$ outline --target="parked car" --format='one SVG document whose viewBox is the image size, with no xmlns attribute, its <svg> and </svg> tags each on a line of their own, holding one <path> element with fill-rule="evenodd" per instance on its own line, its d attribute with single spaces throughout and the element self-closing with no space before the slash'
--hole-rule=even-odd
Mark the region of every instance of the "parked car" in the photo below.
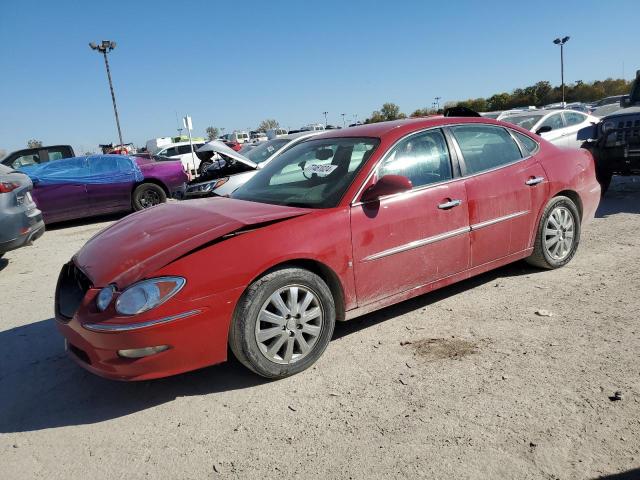
<svg viewBox="0 0 640 480">
<path fill-rule="evenodd" d="M 158 156 L 171 158 L 175 160 L 180 160 L 185 170 L 191 178 L 199 175 L 200 160 L 195 153 L 198 149 L 204 145 L 204 142 L 193 142 L 193 155 L 190 142 L 180 142 L 163 146 L 154 154 Z"/>
<path fill-rule="evenodd" d="M 593 218 L 601 196 L 591 154 L 584 149 L 561 149 L 517 126 L 481 118 L 432 117 L 379 123 L 328 132 L 292 146 L 230 196 L 163 205 L 124 219 L 97 234 L 61 269 L 55 299 L 56 324 L 67 343 L 69 354 L 83 367 L 96 374 L 119 380 L 143 380 L 171 375 L 226 361 L 228 347 L 245 366 L 264 377 L 281 378 L 303 371 L 315 363 L 329 343 L 336 321 L 347 320 L 521 259 L 543 268 L 559 268 L 571 261 L 578 248 L 582 227 Z"/>
<path fill-rule="evenodd" d="M 95 155 L 87 157 L 77 157 L 47 163 L 37 166 L 23 167 L 22 171 L 30 177 L 34 185 L 32 195 L 43 215 L 44 221 L 48 224 L 61 221 L 121 211 L 136 211 L 166 202 L 167 197 L 183 195 L 187 178 L 180 161 L 158 162 L 140 157 L 113 155 Z"/>
<path fill-rule="evenodd" d="M 523 112 L 505 117 L 503 121 L 514 124 L 538 134 L 548 141 L 558 146 L 565 147 L 579 148 L 583 142 L 578 139 L 578 132 L 583 128 L 599 121 L 599 119 L 582 112 L 570 110 L 538 110 L 540 111 Z"/>
<path fill-rule="evenodd" d="M 53 146 L 48 146 L 18 150 L 11 153 L 2 159 L 0 163 L 11 168 L 16 169 L 26 166 L 35 165 L 53 160 L 57 160 L 65 158 L 70 158 L 75 156 L 73 148 L 69 145 L 55 145 Z"/>
<path fill-rule="evenodd" d="M 288 133 L 286 129 L 282 128 L 276 128 L 274 129 L 270 129 L 266 131 L 267 138 L 270 140 L 274 138 L 280 137 L 286 135 Z"/>
<path fill-rule="evenodd" d="M 603 192 L 607 190 L 614 175 L 640 175 L 640 70 L 638 70 L 629 95 L 621 97 L 619 109 L 601 119 L 597 125 L 586 126 L 580 134 L 580 138 L 587 141 L 583 145 L 592 152 L 596 160 L 598 178 L 602 187 Z"/>
<path fill-rule="evenodd" d="M 250 142 L 255 144 L 257 143 L 261 143 L 267 141 L 268 139 L 266 134 L 262 132 L 252 132 L 250 138 Z"/>
<path fill-rule="evenodd" d="M 4 165 L 0 165 L 0 258 L 8 251 L 19 248 L 36 240 L 44 233 L 45 227 L 41 213 L 32 198 L 31 193 L 33 185 L 28 176 Z"/>
<path fill-rule="evenodd" d="M 202 156 L 206 152 L 218 154 L 216 161 L 203 172 L 201 179 L 207 179 L 189 185 L 184 196 L 188 198 L 217 195 L 222 196 L 228 195 L 251 178 L 259 170 L 267 166 L 272 160 L 292 146 L 304 140 L 322 133 L 318 131 L 312 131 L 282 136 L 249 148 L 246 146 L 238 152 L 230 151 L 218 142 L 210 142 L 200 149 L 198 153 Z"/>
<path fill-rule="evenodd" d="M 243 131 L 235 131 L 230 134 L 229 135 L 228 140 L 234 142 L 241 144 L 248 142 L 249 142 L 249 135 L 247 132 Z"/>
</svg>

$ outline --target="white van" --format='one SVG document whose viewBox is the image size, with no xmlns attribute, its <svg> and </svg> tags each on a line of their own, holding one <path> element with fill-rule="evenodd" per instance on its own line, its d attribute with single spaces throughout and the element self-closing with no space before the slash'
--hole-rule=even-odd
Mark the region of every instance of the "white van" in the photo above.
<svg viewBox="0 0 640 480">
<path fill-rule="evenodd" d="M 150 140 L 146 142 L 146 148 L 149 153 L 154 153 L 163 147 L 169 145 L 173 143 L 172 137 L 159 137 Z"/>
<path fill-rule="evenodd" d="M 270 140 L 272 139 L 281 137 L 288 134 L 288 130 L 281 128 L 277 128 L 273 129 L 270 129 L 266 131 L 267 138 Z"/>
<path fill-rule="evenodd" d="M 198 149 L 204 145 L 204 142 L 193 142 L 193 156 L 191 153 L 191 148 L 189 142 L 180 142 L 178 143 L 171 143 L 160 148 L 155 154 L 159 156 L 167 157 L 181 161 L 186 171 L 190 177 L 194 177 L 198 175 L 198 171 L 200 164 L 200 160 L 195 153 Z"/>
<path fill-rule="evenodd" d="M 235 132 L 231 133 L 229 137 L 230 141 L 234 141 L 238 143 L 243 144 L 247 142 L 249 142 L 249 138 L 250 138 L 248 133 L 244 131 L 233 131 Z"/>
</svg>

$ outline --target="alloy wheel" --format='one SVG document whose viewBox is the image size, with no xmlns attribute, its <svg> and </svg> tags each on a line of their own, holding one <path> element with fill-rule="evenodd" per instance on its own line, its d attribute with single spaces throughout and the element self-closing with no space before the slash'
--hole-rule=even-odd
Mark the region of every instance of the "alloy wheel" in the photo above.
<svg viewBox="0 0 640 480">
<path fill-rule="evenodd" d="M 554 208 L 548 217 L 544 230 L 543 238 L 545 251 L 551 258 L 557 261 L 564 260 L 571 252 L 574 244 L 575 232 L 575 224 L 572 212 L 567 208 L 563 206 L 559 206 Z"/>
<path fill-rule="evenodd" d="M 322 331 L 324 316 L 322 306 L 316 294 L 308 288 L 300 285 L 289 285 L 279 289 L 269 297 L 260 310 L 255 326 L 255 338 L 262 354 L 270 361 L 280 364 L 290 364 L 305 358 L 312 350 Z"/>
</svg>

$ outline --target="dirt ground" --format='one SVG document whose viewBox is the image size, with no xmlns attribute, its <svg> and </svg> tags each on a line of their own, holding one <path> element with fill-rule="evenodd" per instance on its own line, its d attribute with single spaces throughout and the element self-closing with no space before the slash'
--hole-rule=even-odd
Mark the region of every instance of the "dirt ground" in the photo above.
<svg viewBox="0 0 640 480">
<path fill-rule="evenodd" d="M 347 323 L 339 324 L 330 346 L 314 368 L 284 381 L 265 381 L 242 368 L 236 361 L 167 379 L 141 383 L 121 383 L 100 379 L 80 369 L 64 354 L 63 343 L 53 324 L 53 293 L 59 269 L 86 240 L 109 223 L 103 219 L 51 228 L 35 245 L 7 254 L 0 264 L 0 477 L 4 479 L 69 479 L 336 478 L 549 479 L 640 478 L 640 297 L 640 178 L 616 179 L 600 208 L 596 220 L 585 228 L 578 254 L 566 268 L 542 272 L 518 263 Z"/>
</svg>

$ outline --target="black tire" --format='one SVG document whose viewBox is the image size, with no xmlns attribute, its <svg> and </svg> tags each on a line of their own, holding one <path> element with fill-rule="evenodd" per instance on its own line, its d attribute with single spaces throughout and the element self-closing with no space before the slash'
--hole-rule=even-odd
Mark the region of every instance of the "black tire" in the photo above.
<svg viewBox="0 0 640 480">
<path fill-rule="evenodd" d="M 135 211 L 139 211 L 166 202 L 167 198 L 166 193 L 159 185 L 152 183 L 143 183 L 137 187 L 134 191 L 132 199 L 133 208 Z"/>
<path fill-rule="evenodd" d="M 606 171 L 602 171 L 598 170 L 596 177 L 601 187 L 601 195 L 603 196 L 609 188 L 613 177 L 613 173 Z"/>
<path fill-rule="evenodd" d="M 569 263 L 574 256 L 578 248 L 580 242 L 581 224 L 580 225 L 581 218 L 577 207 L 573 201 L 569 198 L 564 196 L 558 196 L 551 199 L 544 210 L 537 228 L 533 253 L 525 260 L 530 264 L 534 266 L 546 269 L 554 269 L 559 268 Z M 571 247 L 566 249 L 566 254 L 555 257 L 551 251 L 555 245 L 554 243 L 552 247 L 545 247 L 547 237 L 556 238 L 547 232 L 547 225 L 551 222 L 550 218 L 558 209 L 563 212 L 568 212 L 571 216 L 573 227 L 572 231 L 573 233 Z M 568 236 L 565 229 L 560 238 L 564 240 Z M 557 244 L 561 240 L 556 240 Z"/>
<path fill-rule="evenodd" d="M 316 362 L 328 345 L 333 333 L 336 316 L 334 299 L 328 286 L 318 275 L 303 269 L 286 267 L 274 271 L 262 277 L 249 286 L 236 306 L 229 334 L 229 344 L 233 353 L 240 362 L 254 372 L 266 378 L 277 379 L 288 377 L 306 369 Z M 298 360 L 287 364 L 277 363 L 268 358 L 264 341 L 262 350 L 258 343 L 256 329 L 259 315 L 275 293 L 291 287 L 300 287 L 313 294 L 315 303 L 320 309 L 322 316 L 318 334 L 308 352 Z M 272 346 L 282 337 L 303 335 L 303 330 L 296 332 L 287 330 L 288 327 L 282 326 L 283 332 L 274 336 Z M 295 345 L 295 341 L 291 338 L 290 342 Z M 281 347 L 286 350 L 286 344 Z M 279 329 L 278 324 L 273 327 Z M 290 322 L 296 322 L 293 318 Z"/>
</svg>

